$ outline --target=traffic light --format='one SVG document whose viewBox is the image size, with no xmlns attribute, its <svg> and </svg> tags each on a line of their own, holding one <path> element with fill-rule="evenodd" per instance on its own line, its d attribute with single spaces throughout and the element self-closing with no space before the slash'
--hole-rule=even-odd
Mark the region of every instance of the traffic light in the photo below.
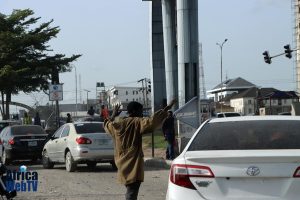
<svg viewBox="0 0 300 200">
<path fill-rule="evenodd" d="M 264 61 L 269 64 L 271 64 L 272 60 L 271 62 L 271 58 L 268 51 L 264 51 L 266 52 L 263 52 L 264 57 Z"/>
<path fill-rule="evenodd" d="M 151 93 L 151 83 L 152 82 L 148 81 L 147 89 L 147 93 Z"/>
<path fill-rule="evenodd" d="M 292 50 L 290 49 L 290 45 L 289 44 L 284 46 L 286 58 L 287 56 L 290 60 L 292 57 Z"/>
</svg>

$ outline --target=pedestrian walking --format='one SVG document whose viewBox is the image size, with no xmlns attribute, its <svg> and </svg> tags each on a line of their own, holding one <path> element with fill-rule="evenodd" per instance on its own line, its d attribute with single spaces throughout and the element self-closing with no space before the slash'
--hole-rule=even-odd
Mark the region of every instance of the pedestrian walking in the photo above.
<svg viewBox="0 0 300 200">
<path fill-rule="evenodd" d="M 94 106 L 90 106 L 90 108 L 87 113 L 88 115 L 93 116 L 94 116 L 95 112 L 94 108 L 92 107 Z"/>
<path fill-rule="evenodd" d="M 120 112 L 120 105 L 115 106 L 112 116 L 104 121 L 104 127 L 106 132 L 111 134 L 114 140 L 115 148 L 115 162 L 118 169 L 118 181 L 126 186 L 127 191 L 125 196 L 127 200 L 136 200 L 138 195 L 139 189 L 141 184 L 144 180 L 144 163 L 142 145 L 142 134 L 149 133 L 151 132 L 161 124 L 167 116 L 168 110 L 171 109 L 175 102 L 174 99 L 171 103 L 164 108 L 154 113 L 153 117 L 143 117 L 143 106 L 139 103 L 134 101 L 129 103 L 127 107 L 128 117 L 120 118 L 116 121 L 115 118 Z"/>
<path fill-rule="evenodd" d="M 41 120 L 39 114 L 39 112 L 36 112 L 36 114 L 34 118 L 34 125 L 37 125 L 41 126 Z"/>
<path fill-rule="evenodd" d="M 71 114 L 69 113 L 67 113 L 67 116 L 66 123 L 71 123 L 72 121 Z"/>
<path fill-rule="evenodd" d="M 106 108 L 104 104 L 103 106 L 102 104 L 101 109 L 100 117 L 104 120 L 109 118 L 109 112 L 107 108 Z"/>
<path fill-rule="evenodd" d="M 32 124 L 32 119 L 28 114 L 27 112 L 24 113 L 23 124 L 30 125 L 28 124 Z"/>
<path fill-rule="evenodd" d="M 172 111 L 168 111 L 168 116 L 163 123 L 162 128 L 163 133 L 166 141 L 167 141 L 166 155 L 166 159 L 168 159 L 173 160 L 175 157 L 174 149 L 175 137 L 175 133 L 174 118 L 173 113 Z"/>
</svg>

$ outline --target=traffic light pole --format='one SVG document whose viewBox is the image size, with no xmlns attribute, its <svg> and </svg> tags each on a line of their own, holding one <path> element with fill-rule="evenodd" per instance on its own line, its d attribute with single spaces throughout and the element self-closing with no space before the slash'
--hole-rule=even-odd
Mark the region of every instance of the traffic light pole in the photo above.
<svg viewBox="0 0 300 200">
<path fill-rule="evenodd" d="M 292 52 L 299 50 L 300 49 L 290 49 L 290 45 L 289 44 L 284 46 L 285 52 L 283 53 L 278 54 L 273 56 L 269 56 L 269 52 L 267 51 L 263 52 L 265 62 L 269 64 L 271 64 L 271 59 L 277 57 L 284 55 L 286 55 L 287 58 L 291 59 L 292 57 Z"/>
</svg>

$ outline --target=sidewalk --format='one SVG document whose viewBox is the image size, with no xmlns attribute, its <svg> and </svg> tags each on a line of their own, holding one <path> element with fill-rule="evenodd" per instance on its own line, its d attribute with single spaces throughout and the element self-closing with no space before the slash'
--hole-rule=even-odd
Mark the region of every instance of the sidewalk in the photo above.
<svg viewBox="0 0 300 200">
<path fill-rule="evenodd" d="M 155 148 L 154 153 L 154 157 L 152 157 L 152 149 L 150 148 L 145 148 L 147 149 L 143 149 L 144 153 L 145 168 L 146 167 L 154 168 L 165 169 L 170 169 L 171 163 L 173 161 L 169 160 L 166 160 L 165 157 L 165 149 L 157 148 Z"/>
<path fill-rule="evenodd" d="M 151 158 L 153 157 L 144 157 L 144 161 L 145 167 L 155 168 L 162 169 L 170 169 L 170 168 L 172 161 L 170 160 L 166 160 L 163 158 L 157 157 Z"/>
</svg>

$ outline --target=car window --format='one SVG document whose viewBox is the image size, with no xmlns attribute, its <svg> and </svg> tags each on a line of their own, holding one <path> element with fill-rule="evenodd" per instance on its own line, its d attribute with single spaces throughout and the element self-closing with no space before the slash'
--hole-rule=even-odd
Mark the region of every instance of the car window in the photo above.
<svg viewBox="0 0 300 200">
<path fill-rule="evenodd" d="M 103 127 L 103 124 L 101 123 L 77 123 L 79 124 L 75 124 L 75 127 L 77 134 L 94 133 L 104 133 L 105 131 Z"/>
<path fill-rule="evenodd" d="M 210 150 L 239 150 L 262 149 L 300 149 L 300 133 L 298 130 L 300 129 L 300 125 L 299 121 L 287 120 L 278 120 L 274 121 L 270 120 L 263 120 L 257 121 L 242 121 L 228 122 L 208 123 L 199 131 L 189 147 L 187 151 Z"/>
<path fill-rule="evenodd" d="M 9 123 L 7 122 L 4 122 L 0 123 L 0 131 L 2 131 L 5 127 L 9 126 Z"/>
<path fill-rule="evenodd" d="M 5 138 L 7 135 L 9 128 L 10 127 L 5 127 L 1 132 L 0 136 L 2 137 L 0 138 Z"/>
<path fill-rule="evenodd" d="M 239 113 L 224 113 L 226 117 L 230 117 L 241 116 Z"/>
<path fill-rule="evenodd" d="M 11 129 L 11 134 L 14 135 L 19 135 L 36 134 L 45 134 L 45 133 L 41 126 L 12 126 Z"/>
<path fill-rule="evenodd" d="M 69 135 L 70 127 L 67 125 L 66 125 L 62 132 L 62 133 L 60 137 L 65 137 Z"/>
<path fill-rule="evenodd" d="M 55 138 L 59 138 L 61 134 L 64 127 L 65 126 L 62 126 L 55 132 L 53 137 Z"/>
</svg>

